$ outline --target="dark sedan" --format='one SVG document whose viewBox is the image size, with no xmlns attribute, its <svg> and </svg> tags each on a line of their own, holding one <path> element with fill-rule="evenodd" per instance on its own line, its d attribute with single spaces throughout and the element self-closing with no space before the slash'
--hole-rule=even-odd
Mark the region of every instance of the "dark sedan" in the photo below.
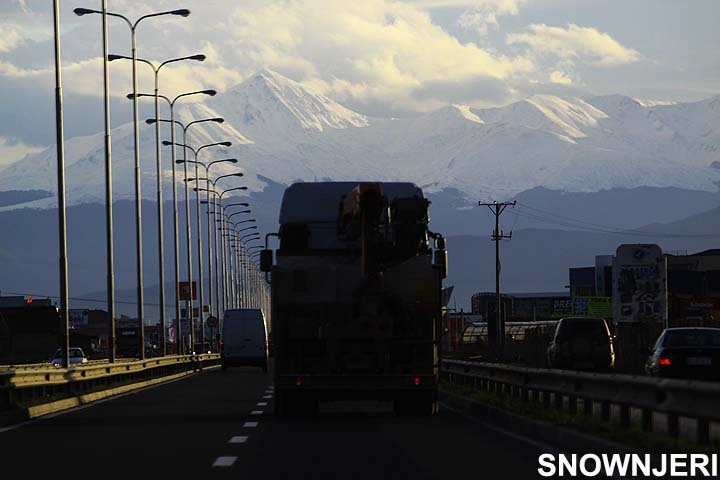
<svg viewBox="0 0 720 480">
<path fill-rule="evenodd" d="M 690 379 L 720 380 L 720 328 L 670 328 L 665 330 L 658 339 L 646 363 L 645 369 L 648 374 L 657 376 Z"/>
</svg>

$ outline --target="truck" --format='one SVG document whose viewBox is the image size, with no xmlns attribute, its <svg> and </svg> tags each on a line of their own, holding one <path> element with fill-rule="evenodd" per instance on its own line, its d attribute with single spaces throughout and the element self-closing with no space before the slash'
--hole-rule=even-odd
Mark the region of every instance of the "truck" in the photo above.
<svg viewBox="0 0 720 480">
<path fill-rule="evenodd" d="M 270 280 L 274 355 L 275 413 L 280 416 L 317 413 L 319 401 L 376 399 L 392 401 L 398 415 L 431 415 L 436 412 L 440 357 L 442 280 L 448 274 L 445 237 L 428 229 L 430 203 L 415 184 L 396 182 L 310 182 L 293 184 L 285 190 L 281 204 L 278 233 L 268 234 L 259 262 Z M 280 237 L 276 252 L 268 248 L 270 236 Z"/>
</svg>

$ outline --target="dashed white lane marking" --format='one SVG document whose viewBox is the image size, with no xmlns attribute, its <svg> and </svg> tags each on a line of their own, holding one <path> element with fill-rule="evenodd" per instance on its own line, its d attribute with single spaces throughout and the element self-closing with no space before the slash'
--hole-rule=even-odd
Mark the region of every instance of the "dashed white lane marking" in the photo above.
<svg viewBox="0 0 720 480">
<path fill-rule="evenodd" d="M 228 442 L 228 443 L 235 444 L 246 443 L 246 442 L 248 438 L 247 436 L 233 436 Z"/>
<path fill-rule="evenodd" d="M 264 412 L 261 410 L 253 410 L 252 412 L 251 410 L 251 415 L 262 415 Z"/>
<path fill-rule="evenodd" d="M 243 425 L 243 427 L 250 428 L 254 428 L 258 426 L 258 422 L 252 421 L 248 421 L 250 422 L 245 422 Z"/>
<path fill-rule="evenodd" d="M 219 456 L 215 461 L 212 466 L 215 467 L 231 467 L 236 461 L 238 457 L 234 456 Z"/>
<path fill-rule="evenodd" d="M 272 394 L 268 394 L 270 395 L 266 395 L 261 398 L 265 399 L 272 399 Z"/>
<path fill-rule="evenodd" d="M 262 407 L 264 407 L 268 405 L 268 403 L 266 402 L 259 402 L 258 401 L 257 406 Z"/>
</svg>

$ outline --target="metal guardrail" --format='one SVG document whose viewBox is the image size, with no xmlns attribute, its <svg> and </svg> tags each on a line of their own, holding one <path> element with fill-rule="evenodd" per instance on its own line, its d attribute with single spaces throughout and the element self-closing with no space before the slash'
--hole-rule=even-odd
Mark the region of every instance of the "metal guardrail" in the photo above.
<svg viewBox="0 0 720 480">
<path fill-rule="evenodd" d="M 55 368 L 51 364 L 50 360 L 49 361 L 26 364 L 16 364 L 0 365 L 0 373 L 28 370 L 39 370 L 51 368 Z M 86 366 L 104 364 L 108 364 L 110 363 L 108 359 L 92 359 L 81 365 L 76 366 Z M 137 358 L 117 358 L 115 363 L 122 363 L 126 362 L 137 361 Z"/>
<path fill-rule="evenodd" d="M 8 371 L 0 371 L 0 411 L 41 404 L 47 402 L 109 389 L 115 387 L 173 375 L 185 371 L 199 371 L 206 367 L 219 364 L 220 360 L 219 354 L 204 354 L 200 355 L 165 356 L 139 361 L 130 361 L 118 363 L 86 364 L 75 366 L 65 369 L 42 365 L 43 368 Z"/>
<path fill-rule="evenodd" d="M 668 436 L 679 437 L 679 418 L 693 419 L 696 423 L 697 441 L 702 444 L 708 444 L 710 440 L 710 423 L 720 422 L 720 387 L 718 383 L 616 374 L 600 374 L 561 370 L 534 368 L 458 360 L 443 360 L 441 371 L 443 378 L 452 383 L 469 386 L 489 392 L 509 394 L 524 401 L 542 402 L 545 406 L 566 409 L 571 413 L 577 413 L 579 401 L 585 414 L 593 415 L 595 403 L 600 403 L 600 415 L 603 420 L 611 421 L 611 409 L 614 405 L 619 411 L 619 425 L 624 428 L 631 425 L 631 409 L 640 410 L 642 430 L 653 432 L 655 412 L 666 415 Z"/>
</svg>

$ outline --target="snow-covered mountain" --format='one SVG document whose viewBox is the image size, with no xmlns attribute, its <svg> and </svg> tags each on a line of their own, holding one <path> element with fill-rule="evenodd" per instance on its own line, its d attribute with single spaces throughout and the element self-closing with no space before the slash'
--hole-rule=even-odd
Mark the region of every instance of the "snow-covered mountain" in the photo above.
<svg viewBox="0 0 720 480">
<path fill-rule="evenodd" d="M 266 178 L 283 185 L 297 180 L 338 179 L 370 179 L 414 181 L 431 193 L 453 188 L 470 198 L 502 198 L 540 186 L 552 189 L 577 192 L 645 186 L 717 191 L 720 180 L 720 150 L 720 96 L 693 103 L 648 102 L 617 95 L 581 99 L 539 95 L 499 108 L 478 109 L 462 105 L 451 105 L 418 117 L 395 119 L 370 118 L 352 111 L 338 103 L 272 71 L 263 70 L 234 87 L 202 103 L 191 104 L 179 110 L 178 117 L 182 122 L 217 116 L 225 117 L 225 124 L 199 123 L 189 129 L 189 141 L 194 147 L 228 139 L 234 146 L 202 150 L 200 161 L 229 157 L 238 158 L 238 165 L 218 164 L 213 175 L 244 170 L 243 182 L 253 191 L 263 190 Z M 103 134 L 69 139 L 66 144 L 68 202 L 76 204 L 104 199 Z M 0 191 L 39 189 L 54 191 L 54 147 L 31 155 L 0 171 Z M 134 197 L 132 125 L 127 124 L 113 130 L 114 186 L 116 198 Z M 141 125 L 143 197 L 155 198 L 156 173 L 153 126 Z M 163 147 L 164 177 L 171 179 L 170 147 Z M 32 201 L 33 206 L 50 206 L 52 199 Z M 164 125 L 163 138 L 170 137 Z"/>
</svg>

